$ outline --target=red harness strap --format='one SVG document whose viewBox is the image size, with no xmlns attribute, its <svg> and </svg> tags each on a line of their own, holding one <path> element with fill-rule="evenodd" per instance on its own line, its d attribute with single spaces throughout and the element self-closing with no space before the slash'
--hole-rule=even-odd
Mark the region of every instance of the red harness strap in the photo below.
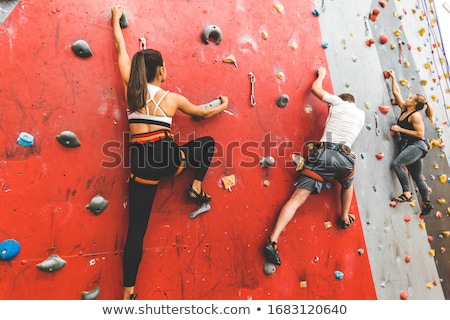
<svg viewBox="0 0 450 320">
<path fill-rule="evenodd" d="M 301 174 L 309 177 L 315 180 L 322 182 L 324 182 L 323 176 L 322 178 L 319 174 L 318 174 L 313 171 L 306 168 L 301 171 Z"/>
</svg>

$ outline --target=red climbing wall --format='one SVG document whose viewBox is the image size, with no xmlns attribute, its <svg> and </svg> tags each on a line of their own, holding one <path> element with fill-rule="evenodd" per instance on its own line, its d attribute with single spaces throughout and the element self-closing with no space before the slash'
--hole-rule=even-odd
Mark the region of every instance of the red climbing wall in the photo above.
<svg viewBox="0 0 450 320">
<path fill-rule="evenodd" d="M 164 88 L 184 95 L 197 105 L 208 102 L 221 94 L 229 97 L 230 105 L 227 111 L 211 119 L 198 121 L 182 114 L 175 115 L 173 129 L 179 142 L 203 135 L 212 135 L 217 141 L 216 157 L 203 185 L 213 198 L 211 211 L 190 220 L 189 213 L 197 207 L 185 198 L 192 171 L 162 181 L 154 205 L 144 245 L 145 249 L 136 289 L 140 299 L 376 299 L 360 220 L 345 232 L 337 227 L 338 207 L 338 185 L 310 198 L 281 237 L 279 245 L 283 265 L 272 275 L 265 275 L 262 249 L 282 205 L 290 196 L 296 176 L 291 156 L 295 151 L 305 154 L 308 141 L 319 140 L 328 108 L 309 92 L 318 65 L 327 66 L 317 18 L 311 13 L 315 6 L 311 1 L 285 1 L 278 7 L 271 1 L 241 1 L 123 1 L 129 24 L 124 33 L 130 54 L 139 50 L 139 38 L 146 37 L 147 46 L 161 50 L 169 73 Z M 22 248 L 16 258 L 0 262 L 0 299 L 81 299 L 81 292 L 101 288 L 97 299 L 121 299 L 122 253 L 127 227 L 127 124 L 123 90 L 118 71 L 110 21 L 111 1 L 31 1 L 20 1 L 0 26 L 0 46 L 3 50 L 0 66 L 1 113 L 0 156 L 1 215 L 0 240 L 16 239 Z M 202 29 L 211 24 L 219 26 L 224 33 L 220 45 L 202 43 Z M 54 253 L 66 261 L 66 266 L 54 272 L 43 272 L 35 266 Z M 55 137 L 65 130 L 75 132 L 81 144 L 78 148 L 66 148 Z M 87 41 L 94 55 L 88 58 L 78 58 L 70 46 L 79 39 Z M 109 202 L 104 211 L 96 215 L 85 207 L 98 194 Z M 17 143 L 20 132 L 27 132 L 35 138 L 34 146 L 24 147 Z M 234 174 L 237 184 L 229 191 L 223 187 L 222 178 Z M 258 161 L 265 156 L 274 156 L 275 166 L 263 169 Z M 255 75 L 255 106 L 250 103 L 250 71 Z M 286 108 L 279 108 L 275 102 L 282 93 L 290 96 Z M 230 54 L 236 58 L 237 66 L 222 61 Z M 333 90 L 329 76 L 325 83 L 326 90 Z M 356 198 L 351 209 L 359 217 Z M 336 280 L 335 271 L 341 271 L 345 278 Z"/>
</svg>

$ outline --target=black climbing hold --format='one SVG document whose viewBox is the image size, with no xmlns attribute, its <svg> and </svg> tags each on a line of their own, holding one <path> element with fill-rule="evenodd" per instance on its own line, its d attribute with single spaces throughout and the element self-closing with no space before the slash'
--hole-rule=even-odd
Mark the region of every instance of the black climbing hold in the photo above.
<svg viewBox="0 0 450 320">
<path fill-rule="evenodd" d="M 126 28 L 128 27 L 128 23 L 125 11 L 124 11 L 121 16 L 119 22 L 121 28 Z"/>
<path fill-rule="evenodd" d="M 58 255 L 54 254 L 52 255 L 42 262 L 36 265 L 37 268 L 42 271 L 47 272 L 54 272 L 60 269 L 66 265 L 66 261 L 62 259 L 58 256 Z"/>
<path fill-rule="evenodd" d="M 95 300 L 99 294 L 100 292 L 100 287 L 96 286 L 98 287 L 94 288 L 92 291 L 86 292 L 88 291 L 83 291 L 81 295 L 82 296 L 82 300 Z"/>
<path fill-rule="evenodd" d="M 71 46 L 72 49 L 74 53 L 78 56 L 82 58 L 87 58 L 92 56 L 92 52 L 88 43 L 84 40 L 76 40 Z"/>
<path fill-rule="evenodd" d="M 20 250 L 20 246 L 19 242 L 13 239 L 8 239 L 1 242 L 0 243 L 0 260 L 4 260 L 5 261 L 13 259 L 18 254 Z"/>
<path fill-rule="evenodd" d="M 209 25 L 205 27 L 202 33 L 202 39 L 205 44 L 209 44 L 209 39 L 211 38 L 215 40 L 215 44 L 217 45 L 221 42 L 223 35 L 221 30 L 218 26 L 214 25 Z"/>
<path fill-rule="evenodd" d="M 287 94 L 283 94 L 278 97 L 276 102 L 278 107 L 282 108 L 286 107 L 289 102 L 289 96 Z"/>
<path fill-rule="evenodd" d="M 85 207 L 88 209 L 96 215 L 100 214 L 107 206 L 109 202 L 99 195 L 92 197 L 91 202 Z"/>
<path fill-rule="evenodd" d="M 64 131 L 57 135 L 56 138 L 63 146 L 71 148 L 72 147 L 77 147 L 81 145 L 81 144 L 76 135 L 76 134 L 71 131 Z"/>
</svg>

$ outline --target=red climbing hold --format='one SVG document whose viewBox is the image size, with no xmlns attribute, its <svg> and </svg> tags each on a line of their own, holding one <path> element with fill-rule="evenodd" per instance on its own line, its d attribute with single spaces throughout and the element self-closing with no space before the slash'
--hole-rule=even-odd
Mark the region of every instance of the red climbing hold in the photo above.
<svg viewBox="0 0 450 320">
<path fill-rule="evenodd" d="M 384 8 L 385 8 L 386 4 L 384 0 L 379 0 L 378 2 L 381 7 Z"/>
<path fill-rule="evenodd" d="M 390 78 L 390 74 L 388 70 L 385 70 L 387 71 L 383 71 L 385 72 L 383 73 L 385 78 L 386 79 Z"/>
<path fill-rule="evenodd" d="M 388 37 L 386 35 L 382 34 L 382 36 L 381 34 L 379 40 L 381 44 L 384 44 L 388 42 Z"/>
<path fill-rule="evenodd" d="M 382 159 L 384 158 L 384 153 L 382 152 L 380 152 L 375 155 L 377 159 L 381 160 Z"/>
<path fill-rule="evenodd" d="M 408 295 L 405 291 L 401 291 L 400 294 L 400 299 L 402 300 L 406 300 L 408 299 Z"/>
<path fill-rule="evenodd" d="M 375 40 L 372 38 L 368 39 L 366 39 L 366 45 L 370 47 L 375 43 Z"/>
<path fill-rule="evenodd" d="M 379 109 L 382 114 L 387 114 L 389 112 L 390 108 L 388 105 L 381 105 L 380 104 Z"/>
</svg>

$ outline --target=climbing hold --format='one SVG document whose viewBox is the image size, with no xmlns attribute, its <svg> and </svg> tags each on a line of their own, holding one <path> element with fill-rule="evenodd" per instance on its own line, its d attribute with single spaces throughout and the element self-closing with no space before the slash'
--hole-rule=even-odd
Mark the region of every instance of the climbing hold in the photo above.
<svg viewBox="0 0 450 320">
<path fill-rule="evenodd" d="M 374 38 L 368 38 L 370 39 L 366 39 L 366 45 L 370 47 L 375 43 L 375 42 Z"/>
<path fill-rule="evenodd" d="M 307 114 L 311 114 L 313 110 L 312 106 L 310 105 L 306 105 L 305 107 L 305 111 Z"/>
<path fill-rule="evenodd" d="M 18 140 L 17 138 L 17 143 L 22 146 L 26 146 L 26 147 L 34 145 L 34 137 L 30 134 L 25 132 L 21 132 L 19 135 Z"/>
<path fill-rule="evenodd" d="M 20 246 L 19 242 L 13 239 L 8 239 L 1 242 L 0 243 L 0 260 L 1 260 L 5 261 L 10 260 L 17 256 L 20 250 Z"/>
<path fill-rule="evenodd" d="M 434 249 L 430 249 L 429 251 L 429 255 L 432 257 L 436 256 L 435 255 L 435 250 Z"/>
<path fill-rule="evenodd" d="M 299 285 L 300 285 L 300 288 L 307 288 L 307 282 L 305 281 L 301 281 Z"/>
<path fill-rule="evenodd" d="M 395 207 L 397 206 L 397 202 L 395 201 L 391 201 L 390 203 L 390 207 L 396 208 Z"/>
<path fill-rule="evenodd" d="M 68 147 L 77 147 L 81 145 L 81 144 L 76 135 L 76 134 L 71 131 L 64 131 L 57 135 L 56 138 L 63 146 Z"/>
<path fill-rule="evenodd" d="M 298 47 L 298 43 L 294 40 L 293 39 L 290 43 L 290 47 L 292 50 L 296 50 Z"/>
<path fill-rule="evenodd" d="M 445 237 L 450 237 L 450 231 L 444 230 L 446 231 L 442 231 L 442 235 Z"/>
<path fill-rule="evenodd" d="M 71 46 L 72 49 L 74 53 L 78 56 L 82 58 L 87 58 L 92 56 L 92 52 L 88 43 L 84 40 L 80 40 L 82 39 L 75 41 Z"/>
<path fill-rule="evenodd" d="M 385 0 L 379 0 L 378 2 L 381 7 L 384 8 L 385 8 L 386 5 Z"/>
<path fill-rule="evenodd" d="M 211 209 L 211 205 L 208 203 L 202 203 L 199 208 L 191 213 L 190 214 L 190 219 L 193 219 L 200 214 L 209 211 Z"/>
<path fill-rule="evenodd" d="M 425 28 L 421 28 L 419 31 L 420 36 L 423 36 L 425 34 L 426 30 Z"/>
<path fill-rule="evenodd" d="M 204 28 L 204 29 L 202 33 L 202 39 L 205 44 L 209 44 L 209 39 L 212 38 L 215 42 L 216 45 L 219 45 L 223 37 L 222 31 L 221 30 L 218 26 L 214 25 L 209 25 Z"/>
<path fill-rule="evenodd" d="M 390 108 L 390 106 L 386 105 L 381 105 L 378 107 L 381 113 L 383 114 L 387 114 L 389 112 Z"/>
<path fill-rule="evenodd" d="M 327 230 L 328 229 L 332 227 L 332 223 L 330 221 L 326 221 L 324 224 L 324 226 Z"/>
<path fill-rule="evenodd" d="M 426 288 L 430 289 L 433 288 L 433 284 L 431 283 L 427 283 L 426 286 Z"/>
<path fill-rule="evenodd" d="M 344 273 L 340 271 L 335 271 L 334 274 L 335 274 L 335 278 L 339 280 L 343 279 L 344 277 Z"/>
<path fill-rule="evenodd" d="M 120 18 L 119 23 L 121 28 L 126 28 L 128 27 L 128 23 L 126 13 L 124 10 Z"/>
<path fill-rule="evenodd" d="M 268 156 L 266 157 L 261 157 L 260 159 L 260 163 L 261 167 L 265 167 L 266 168 L 274 165 L 275 161 L 273 157 L 272 156 Z"/>
<path fill-rule="evenodd" d="M 264 180 L 263 185 L 266 187 L 270 186 L 270 181 L 268 180 Z"/>
<path fill-rule="evenodd" d="M 408 299 L 408 295 L 405 291 L 401 291 L 400 294 L 400 299 L 402 300 L 406 300 Z"/>
<path fill-rule="evenodd" d="M 441 253 L 445 253 L 446 252 L 446 248 L 445 247 L 441 247 L 440 250 Z"/>
<path fill-rule="evenodd" d="M 414 198 L 410 203 L 411 208 L 412 207 L 415 207 L 416 203 L 416 201 Z"/>
<path fill-rule="evenodd" d="M 360 256 L 364 254 L 364 249 L 360 248 L 359 247 L 358 251 L 357 251 Z"/>
<path fill-rule="evenodd" d="M 106 200 L 100 195 L 97 195 L 93 197 L 88 205 L 86 205 L 87 210 L 88 209 L 96 215 L 100 214 L 107 206 L 109 202 Z"/>
<path fill-rule="evenodd" d="M 437 211 L 435 215 L 437 219 L 441 219 L 442 217 L 442 213 L 439 211 Z"/>
<path fill-rule="evenodd" d="M 385 78 L 386 79 L 390 78 L 390 74 L 388 70 L 385 70 L 383 73 L 383 74 Z"/>
<path fill-rule="evenodd" d="M 282 108 L 286 107 L 289 102 L 289 96 L 286 94 L 282 94 L 277 98 L 276 103 L 278 107 Z"/>
<path fill-rule="evenodd" d="M 442 205 L 443 204 L 447 203 L 445 202 L 447 201 L 443 198 L 441 197 L 437 199 L 437 202 Z"/>
<path fill-rule="evenodd" d="M 36 265 L 36 267 L 42 271 L 48 272 L 52 272 L 56 271 L 60 269 L 66 265 L 66 261 L 60 258 L 57 254 L 52 255 L 42 262 Z"/>
<path fill-rule="evenodd" d="M 274 7 L 278 13 L 284 13 L 284 6 L 280 3 L 274 3 Z"/>
<path fill-rule="evenodd" d="M 406 215 L 404 217 L 404 221 L 406 222 L 410 222 L 412 218 L 410 217 L 412 216 Z"/>
<path fill-rule="evenodd" d="M 441 174 L 439 177 L 439 179 L 441 183 L 447 183 L 447 175 L 445 174 Z"/>
<path fill-rule="evenodd" d="M 381 160 L 382 159 L 384 158 L 384 153 L 382 152 L 380 152 L 375 155 L 377 159 Z"/>
<path fill-rule="evenodd" d="M 420 222 L 422 223 L 419 223 L 419 228 L 421 229 L 425 229 L 426 225 L 424 222 Z"/>
<path fill-rule="evenodd" d="M 323 49 L 327 49 L 328 47 L 328 43 L 326 42 L 322 42 L 321 45 Z"/>
<path fill-rule="evenodd" d="M 218 99 L 215 99 L 211 101 L 210 102 L 205 104 L 199 105 L 199 108 L 204 109 L 206 109 L 218 106 L 222 104 L 222 102 L 220 98 L 216 98 Z"/>
<path fill-rule="evenodd" d="M 408 81 L 405 79 L 401 79 L 400 82 L 401 85 L 404 86 L 408 84 Z"/>
<path fill-rule="evenodd" d="M 386 35 L 382 34 L 381 36 L 380 34 L 379 40 L 381 44 L 384 44 L 388 42 L 388 37 Z"/>
<path fill-rule="evenodd" d="M 397 28 L 394 32 L 394 35 L 398 37 L 403 33 L 399 30 Z"/>
<path fill-rule="evenodd" d="M 233 56 L 235 55 L 230 55 L 223 59 L 223 62 L 230 63 L 234 64 L 234 65 L 237 69 L 238 65 L 237 67 L 237 61 L 235 57 Z"/>
<path fill-rule="evenodd" d="M 313 15 L 317 17 L 320 15 L 319 11 L 317 9 L 313 9 L 312 12 Z"/>
<path fill-rule="evenodd" d="M 95 300 L 99 294 L 100 292 L 100 287 L 98 286 L 91 291 L 87 292 L 88 291 L 83 291 L 81 295 L 82 296 L 82 300 Z"/>
<path fill-rule="evenodd" d="M 266 31 L 262 31 L 261 33 L 261 37 L 265 40 L 267 40 L 268 36 L 268 32 Z"/>
<path fill-rule="evenodd" d="M 264 264 L 264 272 L 266 275 L 270 275 L 274 274 L 276 270 L 276 266 L 273 264 L 268 262 Z"/>
<path fill-rule="evenodd" d="M 431 236 L 428 236 L 427 238 L 429 243 L 430 241 L 430 244 L 433 240 L 433 237 Z"/>
<path fill-rule="evenodd" d="M 407 254 L 405 254 L 404 259 L 405 262 L 408 263 L 411 261 L 411 257 Z"/>
<path fill-rule="evenodd" d="M 277 73 L 277 78 L 281 80 L 282 80 L 286 77 L 285 76 L 284 72 L 281 72 L 281 71 Z"/>
<path fill-rule="evenodd" d="M 235 175 L 233 174 L 222 178 L 222 182 L 224 186 L 224 188 L 230 191 L 230 192 L 232 191 L 231 188 L 232 187 L 236 185 Z"/>
</svg>

